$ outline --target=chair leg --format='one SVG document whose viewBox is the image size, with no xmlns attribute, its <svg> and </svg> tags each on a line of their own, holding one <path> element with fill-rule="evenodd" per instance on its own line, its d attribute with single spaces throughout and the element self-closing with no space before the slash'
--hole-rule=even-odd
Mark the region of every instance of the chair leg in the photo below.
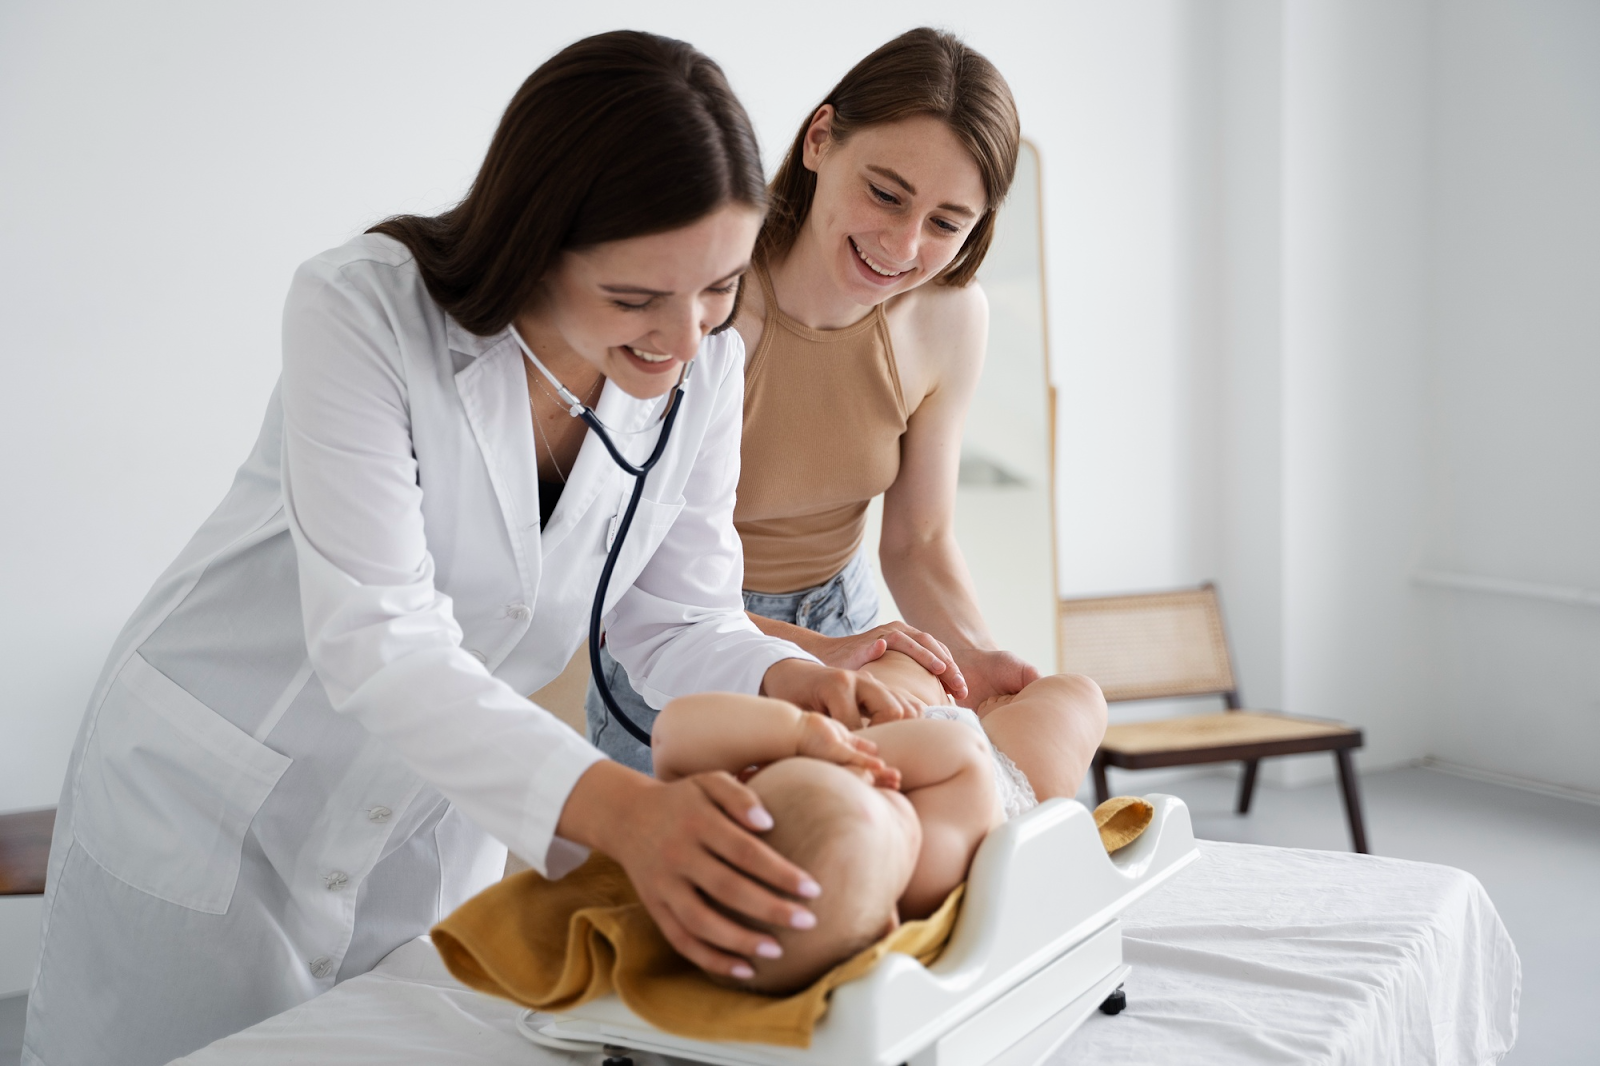
<svg viewBox="0 0 1600 1066">
<path fill-rule="evenodd" d="M 1243 772 L 1240 782 L 1237 800 L 1237 813 L 1242 816 L 1249 813 L 1257 776 L 1259 759 L 1250 759 L 1243 762 Z"/>
<path fill-rule="evenodd" d="M 1369 854 L 1359 794 L 1357 779 L 1354 770 L 1350 749 L 1338 749 L 1334 754 L 1338 768 L 1341 788 L 1355 852 L 1361 854 Z"/>
<path fill-rule="evenodd" d="M 1095 796 L 1097 806 L 1110 798 L 1105 762 L 1102 755 L 1097 753 L 1092 763 Z"/>
</svg>

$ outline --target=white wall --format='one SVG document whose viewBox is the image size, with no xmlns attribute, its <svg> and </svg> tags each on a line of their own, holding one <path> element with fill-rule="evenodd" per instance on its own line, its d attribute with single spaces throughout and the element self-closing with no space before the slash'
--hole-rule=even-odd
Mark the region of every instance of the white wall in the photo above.
<svg viewBox="0 0 1600 1066">
<path fill-rule="evenodd" d="M 1188 178 L 1195 168 L 1187 140 L 1187 19 L 1182 5 L 1099 4 L 1083 33 L 1051 42 L 1058 75 L 1055 142 L 1072 146 L 1066 154 L 1044 152 L 1043 167 L 1049 186 L 1044 208 L 1053 241 L 1049 250 L 1050 314 L 1058 400 L 1058 525 L 1061 541 L 1059 580 L 1065 593 L 1130 589 L 1183 582 L 1213 566 L 1198 545 L 1190 500 L 1196 495 L 1190 456 L 1197 438 L 1184 385 L 1191 376 L 1196 338 L 1185 322 L 1191 213 L 1186 211 Z"/>
<path fill-rule="evenodd" d="M 1282 482 L 1284 701 L 1297 712 L 1352 721 L 1367 730 L 1366 765 L 1392 764 L 1427 752 L 1415 591 L 1409 581 L 1423 526 L 1426 321 L 1424 261 L 1426 233 L 1428 5 L 1420 0 L 1320 0 L 1285 5 L 1283 45 Z"/>
<path fill-rule="evenodd" d="M 1087 59 L 1077 75 L 1101 88 L 1095 111 L 1068 109 L 1072 200 L 1051 202 L 1058 381 L 1062 389 L 1062 592 L 1072 594 L 1219 579 L 1247 700 L 1356 722 L 1368 732 L 1360 763 L 1370 770 L 1426 755 L 1550 783 L 1600 791 L 1600 534 L 1600 420 L 1593 415 L 1600 365 L 1600 9 L 1591 3 L 1404 0 L 1223 1 L 1105 16 L 1106 54 Z M 1427 587 L 1415 575 L 1436 571 L 1589 591 L 1589 607 Z M 1327 758 L 1273 764 L 1284 781 L 1327 775 Z M 1175 708 L 1114 708 L 1113 720 Z"/>
<path fill-rule="evenodd" d="M 1006 70 L 1046 162 L 1046 204 L 1072 205 L 1104 190 L 1088 158 L 1070 162 L 1055 148 L 1093 122 L 1118 137 L 1104 104 L 1150 98 L 1143 74 L 1160 75 L 1164 52 L 1150 49 L 1145 31 L 1175 4 L 1071 5 L 925 3 L 912 13 L 827 0 L 800 20 L 782 9 L 729 3 L 572 5 L 379 3 L 258 5 L 14 3 L 0 6 L 0 313 L 7 326 L 4 390 L 0 390 L 0 492 L 9 519 L 0 528 L 0 666 L 10 685 L 0 711 L 0 810 L 54 803 L 83 704 L 111 639 L 142 593 L 220 498 L 253 437 L 276 372 L 279 306 L 294 265 L 394 211 L 437 209 L 463 192 L 505 102 L 533 66 L 566 41 L 607 27 L 636 26 L 688 38 L 720 60 L 753 115 L 771 163 L 814 101 L 854 60 L 916 19 L 958 30 Z M 1121 266 L 1131 285 L 1164 268 L 1159 240 L 1127 247 Z M 1052 259 L 1062 263 L 1084 220 L 1064 206 L 1049 235 Z M 1053 300 L 1076 290 L 1077 274 L 1068 267 L 1051 279 Z M 1137 215 L 1137 197 L 1121 193 L 1121 217 Z M 1160 138 L 1156 128 L 1136 134 L 1145 150 Z M 1124 292 L 1127 316 L 1150 317 Z"/>
<path fill-rule="evenodd" d="M 1067 594 L 1219 580 L 1232 631 L 1242 687 L 1249 704 L 1349 720 L 1367 729 L 1366 766 L 1394 765 L 1428 752 L 1413 569 L 1424 520 L 1427 310 L 1425 277 L 1429 7 L 1426 1 L 1308 0 L 1286 5 L 1230 0 L 1125 16 L 1141 50 L 1111 48 L 1100 58 L 1128 85 L 1068 139 L 1086 178 L 1049 211 L 1066 213 L 1067 292 L 1053 292 L 1062 390 L 1062 585 Z M 1269 764 L 1293 781 L 1331 773 L 1331 759 Z M 1113 720 L 1180 711 L 1180 707 L 1113 708 Z"/>
<path fill-rule="evenodd" d="M 1428 568 L 1479 577 L 1600 590 L 1600 132 L 1600 6 L 1591 2 L 1458 0 L 1438 5 L 1431 93 L 1435 159 L 1432 177 L 1432 521 L 1420 563 Z M 1600 793 L 1600 610 L 1530 598 L 1426 588 L 1424 626 L 1433 638 L 1431 751 L 1443 759 Z"/>
</svg>

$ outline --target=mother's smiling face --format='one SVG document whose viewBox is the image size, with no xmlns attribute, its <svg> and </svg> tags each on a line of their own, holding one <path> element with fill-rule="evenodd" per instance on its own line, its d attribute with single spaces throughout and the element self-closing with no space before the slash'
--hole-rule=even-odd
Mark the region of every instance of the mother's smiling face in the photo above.
<svg viewBox="0 0 1600 1066">
<path fill-rule="evenodd" d="M 803 166 L 817 174 L 816 192 L 800 238 L 819 252 L 835 284 L 862 306 L 873 306 L 928 281 L 949 265 L 988 206 L 980 169 L 955 134 L 940 118 L 923 115 L 863 128 L 841 143 L 832 136 L 833 107 L 825 105 L 818 111 L 804 137 Z"/>
</svg>

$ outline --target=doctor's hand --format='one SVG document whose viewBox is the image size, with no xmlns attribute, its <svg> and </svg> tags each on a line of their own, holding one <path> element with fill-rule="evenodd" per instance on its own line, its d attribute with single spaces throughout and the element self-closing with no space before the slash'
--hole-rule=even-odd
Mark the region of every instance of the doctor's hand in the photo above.
<svg viewBox="0 0 1600 1066">
<path fill-rule="evenodd" d="M 966 697 L 958 697 L 958 702 L 963 706 L 974 709 L 985 700 L 1001 695 L 1013 695 L 1041 676 L 1038 669 L 1013 653 L 997 649 L 957 648 L 952 651 L 967 680 L 968 693 Z"/>
<path fill-rule="evenodd" d="M 788 701 L 804 709 L 826 715 L 853 731 L 868 723 L 879 723 L 920 716 L 922 708 L 918 701 L 887 686 L 868 675 L 851 670 L 825 666 L 803 659 L 783 659 L 770 666 L 763 678 L 760 694 Z"/>
<path fill-rule="evenodd" d="M 896 620 L 848 637 L 813 637 L 805 647 L 830 667 L 855 670 L 882 657 L 887 651 L 897 651 L 907 655 L 940 680 L 945 690 L 959 701 L 968 696 L 968 686 L 960 667 L 946 645 L 930 634 Z"/>
<path fill-rule="evenodd" d="M 666 784 L 606 759 L 585 770 L 570 794 L 557 827 L 558 835 L 602 852 L 621 864 L 646 908 L 673 948 L 705 971 L 743 979 L 754 975 L 748 960 L 782 954 L 776 939 L 737 922 L 713 907 L 713 903 L 755 921 L 798 929 L 815 927 L 816 917 L 797 901 L 783 897 L 814 898 L 821 893 L 817 882 L 754 835 L 771 828 L 774 822 L 755 792 L 725 772 L 701 773 Z"/>
</svg>

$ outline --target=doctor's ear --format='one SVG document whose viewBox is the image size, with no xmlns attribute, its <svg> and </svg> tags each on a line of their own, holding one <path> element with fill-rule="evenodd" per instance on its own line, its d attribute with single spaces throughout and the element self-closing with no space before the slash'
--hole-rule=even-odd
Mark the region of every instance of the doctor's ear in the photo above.
<svg viewBox="0 0 1600 1066">
<path fill-rule="evenodd" d="M 834 141 L 833 125 L 836 112 L 832 104 L 823 104 L 813 117 L 804 137 L 802 162 L 806 170 L 817 171 L 823 156 Z"/>
</svg>

